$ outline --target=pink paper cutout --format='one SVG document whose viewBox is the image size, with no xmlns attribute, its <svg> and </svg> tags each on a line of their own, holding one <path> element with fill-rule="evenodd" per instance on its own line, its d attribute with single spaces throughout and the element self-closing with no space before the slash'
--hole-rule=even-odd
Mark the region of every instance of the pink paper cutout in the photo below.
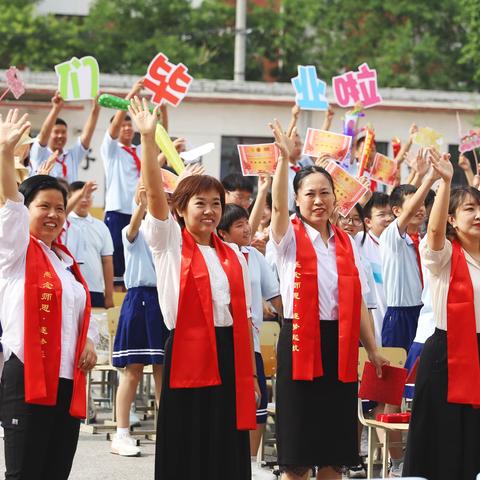
<svg viewBox="0 0 480 480">
<path fill-rule="evenodd" d="M 15 99 L 19 99 L 25 92 L 25 86 L 17 68 L 13 66 L 7 70 L 5 74 L 8 88 L 14 95 Z"/>
</svg>

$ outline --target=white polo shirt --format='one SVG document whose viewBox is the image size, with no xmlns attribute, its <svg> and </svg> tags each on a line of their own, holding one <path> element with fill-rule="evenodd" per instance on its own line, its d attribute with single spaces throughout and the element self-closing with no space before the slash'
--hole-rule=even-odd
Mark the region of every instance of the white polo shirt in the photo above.
<svg viewBox="0 0 480 480">
<path fill-rule="evenodd" d="M 136 237 L 131 243 L 129 242 L 126 235 L 129 225 L 122 229 L 122 239 L 124 248 L 125 264 L 125 270 L 124 277 L 125 285 L 127 289 L 138 287 L 157 287 L 157 282 L 152 254 L 144 236 L 143 230 L 144 226 L 144 220 Z"/>
<path fill-rule="evenodd" d="M 248 265 L 250 280 L 252 300 L 251 308 L 253 328 L 254 348 L 255 352 L 261 352 L 260 345 L 260 331 L 263 321 L 263 300 L 269 300 L 280 295 L 279 283 L 275 275 L 262 254 L 255 247 L 243 247 L 241 250 L 243 254 L 248 256 Z"/>
<path fill-rule="evenodd" d="M 380 238 L 380 248 L 382 264 L 383 281 L 387 305 L 390 307 L 408 307 L 421 305 L 422 286 L 415 248 L 412 240 L 408 234 L 401 235 L 398 228 L 398 219 L 395 219 L 384 231 Z"/>
<path fill-rule="evenodd" d="M 78 137 L 76 143 L 69 149 L 64 149 L 62 153 L 59 156 L 50 174 L 52 176 L 60 178 L 65 178 L 70 183 L 78 180 L 78 169 L 81 162 L 85 157 L 88 151 L 81 143 L 80 137 Z M 35 140 L 32 145 L 30 153 L 30 159 L 33 172 L 36 172 L 42 164 L 46 162 L 53 152 L 48 146 L 41 146 L 37 139 Z M 64 162 L 67 170 L 67 175 L 63 176 L 63 170 L 61 162 Z"/>
<path fill-rule="evenodd" d="M 122 144 L 119 143 L 117 139 L 113 139 L 107 130 L 100 151 L 104 166 L 105 174 L 106 188 L 105 211 L 115 211 L 126 214 L 132 215 L 132 202 L 139 178 L 139 172 L 133 156 L 122 148 Z M 141 146 L 131 145 L 135 149 L 138 157 L 141 159 Z"/>
<path fill-rule="evenodd" d="M 319 232 L 306 223 L 305 227 L 317 255 L 317 272 L 318 290 L 320 310 L 319 315 L 320 320 L 338 320 L 338 279 L 334 233 L 332 229 L 328 242 L 328 247 L 324 243 Z M 296 258 L 296 241 L 293 226 L 290 221 L 287 232 L 280 242 L 276 243 L 270 234 L 271 242 L 276 251 L 275 257 L 277 265 L 277 269 L 280 280 L 280 289 L 284 310 L 284 318 L 293 319 L 293 300 Z M 349 236 L 353 251 L 355 263 L 358 270 L 363 297 L 369 290 L 368 284 L 354 240 Z"/>
<path fill-rule="evenodd" d="M 85 217 L 80 217 L 72 211 L 68 217 L 69 221 L 76 227 L 76 230 L 69 229 L 67 240 L 67 247 L 74 249 L 77 255 L 77 260 L 80 265 L 80 269 L 91 292 L 104 292 L 105 286 L 103 274 L 102 257 L 113 255 L 114 248 L 111 235 L 105 223 L 91 216 L 90 214 Z M 80 233 L 79 238 L 72 238 Z"/>
</svg>

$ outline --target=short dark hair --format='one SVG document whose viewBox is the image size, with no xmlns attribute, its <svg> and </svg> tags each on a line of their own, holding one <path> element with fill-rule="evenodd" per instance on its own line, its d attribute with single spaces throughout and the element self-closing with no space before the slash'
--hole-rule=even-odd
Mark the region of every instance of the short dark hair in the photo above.
<svg viewBox="0 0 480 480">
<path fill-rule="evenodd" d="M 39 192 L 43 190 L 55 190 L 60 191 L 63 197 L 65 208 L 67 203 L 67 192 L 58 180 L 58 179 L 49 175 L 33 175 L 22 182 L 19 187 L 19 191 L 24 197 L 24 205 L 28 208 Z"/>
<path fill-rule="evenodd" d="M 254 188 L 249 179 L 240 174 L 236 173 L 232 173 L 223 178 L 221 182 L 225 190 L 229 192 L 238 191 L 244 191 L 248 192 L 252 195 Z"/>
<path fill-rule="evenodd" d="M 81 189 L 85 186 L 85 182 L 83 181 L 75 181 L 70 184 L 70 189 L 69 187 L 70 193 L 71 193 Z"/>
<path fill-rule="evenodd" d="M 469 196 L 473 197 L 474 201 L 480 206 L 480 191 L 475 188 L 471 186 L 459 186 L 452 189 L 449 204 L 448 215 L 455 216 L 457 210 L 465 200 Z M 451 224 L 447 221 L 447 227 L 446 232 L 448 237 L 453 240 L 457 237 L 456 231 Z"/>
<path fill-rule="evenodd" d="M 218 231 L 222 230 L 228 232 L 233 224 L 237 221 L 243 219 L 249 219 L 249 216 L 247 210 L 235 204 L 226 204 L 219 224 L 217 228 Z"/>
<path fill-rule="evenodd" d="M 425 199 L 425 207 L 428 208 L 433 205 L 436 195 L 435 191 L 431 189 L 430 189 L 427 194 L 426 198 Z"/>
<path fill-rule="evenodd" d="M 416 187 L 410 184 L 403 184 L 394 188 L 390 195 L 389 201 L 391 208 L 396 207 L 402 207 L 406 197 L 415 193 L 416 193 L 417 189 Z"/>
<path fill-rule="evenodd" d="M 367 230 L 365 222 L 365 217 L 364 208 L 358 203 L 354 204 L 354 208 L 357 212 L 359 216 L 362 223 L 363 231 L 363 235 L 361 241 L 362 246 L 365 242 Z"/>
<path fill-rule="evenodd" d="M 381 192 L 372 192 L 372 196 L 363 208 L 364 218 L 371 218 L 373 207 L 378 209 L 383 208 L 389 206 L 389 198 L 388 194 Z"/>
<path fill-rule="evenodd" d="M 132 121 L 130 116 L 128 115 L 126 115 L 123 121 L 130 121 L 130 122 Z M 110 122 L 111 124 L 115 116 L 114 114 L 110 119 Z"/>
<path fill-rule="evenodd" d="M 61 118 L 57 118 L 55 121 L 55 125 L 62 125 L 66 127 L 67 129 L 68 127 L 68 126 L 66 122 L 62 119 Z"/>
<path fill-rule="evenodd" d="M 219 180 L 211 176 L 205 175 L 192 175 L 181 180 L 177 186 L 171 198 L 174 211 L 180 212 L 185 210 L 190 200 L 193 196 L 206 191 L 214 190 L 219 193 L 222 210 L 222 213 L 225 207 L 225 190 Z M 184 220 L 177 215 L 179 224 L 183 227 L 185 226 Z"/>
</svg>

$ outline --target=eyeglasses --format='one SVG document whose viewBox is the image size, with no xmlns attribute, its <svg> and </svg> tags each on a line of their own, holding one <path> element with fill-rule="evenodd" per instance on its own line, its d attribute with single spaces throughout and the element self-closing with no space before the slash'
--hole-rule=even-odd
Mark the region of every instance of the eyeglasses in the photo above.
<svg viewBox="0 0 480 480">
<path fill-rule="evenodd" d="M 359 218 L 354 218 L 344 217 L 340 216 L 338 221 L 344 225 L 352 224 L 354 226 L 362 226 L 363 224 L 362 220 Z"/>
</svg>

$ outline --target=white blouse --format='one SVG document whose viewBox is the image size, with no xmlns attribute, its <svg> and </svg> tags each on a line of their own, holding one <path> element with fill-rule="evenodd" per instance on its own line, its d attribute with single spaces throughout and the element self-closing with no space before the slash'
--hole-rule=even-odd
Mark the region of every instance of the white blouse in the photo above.
<svg viewBox="0 0 480 480">
<path fill-rule="evenodd" d="M 157 287 L 160 306 L 166 326 L 170 330 L 175 328 L 177 318 L 180 282 L 182 239 L 181 228 L 171 215 L 164 221 L 155 218 L 147 213 L 143 227 L 144 235 L 152 251 L 157 279 Z M 215 249 L 209 246 L 197 245 L 203 255 L 208 269 L 210 279 L 213 305 L 214 325 L 221 327 L 233 325 L 233 319 L 230 310 L 230 293 L 228 279 L 221 265 Z M 251 305 L 251 290 L 247 264 L 243 255 L 239 251 L 236 245 L 228 243 L 226 244 L 236 252 L 242 267 L 248 317 L 251 317 L 250 309 Z"/>
<path fill-rule="evenodd" d="M 320 310 L 319 314 L 320 320 L 338 320 L 338 280 L 334 232 L 332 229 L 326 246 L 317 230 L 305 223 L 306 230 L 315 250 L 317 258 L 317 271 L 318 289 Z M 285 235 L 279 243 L 275 242 L 271 233 L 270 238 L 275 251 L 275 259 L 280 282 L 280 288 L 284 309 L 284 318 L 293 319 L 293 301 L 296 255 L 296 240 L 293 226 L 290 221 Z M 356 245 L 353 239 L 348 236 L 351 243 L 355 261 L 359 274 L 363 298 L 369 291 L 368 284 Z"/>
<path fill-rule="evenodd" d="M 3 331 L 2 340 L 5 361 L 9 359 L 12 353 L 24 362 L 24 301 L 26 254 L 30 239 L 29 228 L 29 216 L 28 209 L 23 205 L 23 198 L 21 202 L 15 202 L 8 200 L 0 210 L 0 320 Z M 86 300 L 86 293 L 83 287 L 68 269 L 73 263 L 71 258 L 60 251 L 56 253 L 42 242 L 40 242 L 62 284 L 62 316 L 60 377 L 69 379 L 73 379 L 76 345 L 78 336 L 80 332 Z M 88 337 L 95 343 L 98 338 L 98 328 L 92 318 L 88 332 Z"/>
<path fill-rule="evenodd" d="M 452 246 L 451 242 L 447 239 L 442 250 L 437 251 L 431 250 L 428 246 L 427 242 L 420 242 L 420 250 L 422 265 L 429 271 L 429 281 L 433 310 L 437 328 L 447 331 L 447 302 L 451 270 Z M 480 334 L 480 264 L 463 249 L 474 291 L 474 304 L 476 323 L 476 331 Z"/>
</svg>

